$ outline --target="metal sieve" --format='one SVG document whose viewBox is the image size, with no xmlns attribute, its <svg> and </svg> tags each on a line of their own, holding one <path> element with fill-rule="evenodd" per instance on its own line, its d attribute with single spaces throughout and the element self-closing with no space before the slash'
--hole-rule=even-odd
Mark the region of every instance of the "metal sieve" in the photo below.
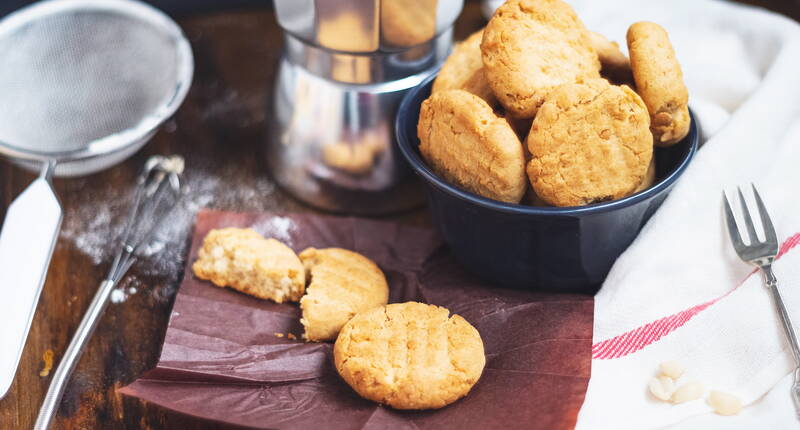
<svg viewBox="0 0 800 430">
<path fill-rule="evenodd" d="M 8 208 L 0 238 L 0 303 L 4 303 L 4 323 L 0 328 L 0 398 L 4 396 L 12 381 L 35 310 L 61 223 L 62 209 L 52 189 L 51 177 L 90 174 L 126 159 L 144 145 L 162 123 L 174 113 L 186 96 L 193 73 L 193 60 L 190 47 L 177 24 L 161 12 L 141 2 L 130 0 L 50 0 L 37 3 L 9 15 L 0 23 L 0 153 L 25 168 L 38 170 L 42 173 Z"/>
</svg>

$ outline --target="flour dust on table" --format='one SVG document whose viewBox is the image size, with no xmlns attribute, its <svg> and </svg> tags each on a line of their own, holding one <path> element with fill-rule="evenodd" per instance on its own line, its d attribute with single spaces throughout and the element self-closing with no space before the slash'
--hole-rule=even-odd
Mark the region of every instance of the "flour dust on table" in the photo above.
<svg viewBox="0 0 800 430">
<path fill-rule="evenodd" d="M 131 273 L 113 293 L 112 303 L 122 303 L 129 297 L 145 289 L 141 277 L 158 277 L 165 280 L 160 288 L 165 288 L 176 283 L 183 268 L 187 244 L 185 238 L 189 235 L 197 210 L 207 207 L 245 211 L 250 210 L 261 210 L 275 192 L 275 186 L 267 176 L 259 177 L 233 187 L 227 186 L 222 178 L 230 176 L 228 171 L 236 166 L 224 167 L 217 169 L 188 167 L 184 175 L 184 191 L 180 202 L 155 235 L 155 239 L 143 254 L 152 256 L 158 254 L 158 258 L 142 258 Z M 122 218 L 128 212 L 127 199 L 120 196 L 118 190 L 108 187 L 85 195 L 76 202 L 75 206 L 67 209 L 60 238 L 69 243 L 88 258 L 94 266 L 105 266 L 111 262 L 115 242 L 122 232 L 123 225 Z M 286 241 L 295 225 L 287 218 L 277 217 L 253 227 L 261 233 Z M 158 300 L 169 297 L 173 291 L 153 291 Z"/>
</svg>

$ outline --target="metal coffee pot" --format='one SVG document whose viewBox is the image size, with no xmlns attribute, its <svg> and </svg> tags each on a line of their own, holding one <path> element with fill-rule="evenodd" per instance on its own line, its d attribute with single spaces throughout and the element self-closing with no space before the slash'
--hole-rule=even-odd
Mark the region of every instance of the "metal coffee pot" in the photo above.
<svg viewBox="0 0 800 430">
<path fill-rule="evenodd" d="M 278 21 L 284 32 L 284 51 L 279 63 L 265 153 L 272 174 L 282 186 L 302 201 L 319 208 L 337 212 L 373 215 L 399 211 L 420 205 L 422 198 L 394 143 L 393 124 L 397 108 L 404 94 L 436 70 L 449 52 L 452 44 L 452 25 L 463 6 L 463 0 L 274 0 Z"/>
</svg>

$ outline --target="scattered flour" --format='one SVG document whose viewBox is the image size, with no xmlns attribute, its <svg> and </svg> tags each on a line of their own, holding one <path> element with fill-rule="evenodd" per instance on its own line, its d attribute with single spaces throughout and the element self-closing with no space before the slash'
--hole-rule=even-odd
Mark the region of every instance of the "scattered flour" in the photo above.
<svg viewBox="0 0 800 430">
<path fill-rule="evenodd" d="M 277 216 L 257 223 L 252 226 L 253 229 L 267 238 L 274 238 L 286 244 L 291 247 L 292 245 L 291 233 L 295 230 L 295 224 L 290 218 Z"/>
<path fill-rule="evenodd" d="M 195 168 L 189 165 L 183 177 L 182 198 L 170 215 L 163 220 L 146 252 L 147 256 L 139 259 L 111 296 L 112 303 L 122 303 L 131 295 L 143 290 L 148 291 L 158 300 L 169 300 L 174 291 L 185 264 L 184 259 L 196 212 L 204 207 L 225 210 L 250 211 L 263 210 L 275 189 L 274 183 L 267 177 L 260 176 L 232 187 L 218 178 L 233 175 L 232 170 L 211 171 Z M 118 248 L 117 241 L 126 221 L 133 187 L 123 192 L 110 186 L 106 186 L 91 193 L 82 192 L 77 200 L 71 200 L 66 209 L 59 240 L 67 242 L 88 258 L 93 265 L 108 268 Z M 259 231 L 282 240 L 288 240 L 290 231 L 294 227 L 290 219 L 278 217 L 258 227 Z M 151 277 L 163 279 L 158 289 L 146 288 L 141 279 Z"/>
</svg>

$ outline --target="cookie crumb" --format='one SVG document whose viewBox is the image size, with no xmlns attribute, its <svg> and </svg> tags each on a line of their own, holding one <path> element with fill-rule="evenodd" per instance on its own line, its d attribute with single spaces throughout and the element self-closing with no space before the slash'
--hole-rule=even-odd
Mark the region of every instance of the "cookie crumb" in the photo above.
<svg viewBox="0 0 800 430">
<path fill-rule="evenodd" d="M 281 333 L 275 332 L 277 333 L 274 333 L 275 336 L 279 338 L 283 338 L 285 334 Z"/>
<path fill-rule="evenodd" d="M 292 333 L 287 333 L 287 338 L 291 340 L 295 340 L 298 338 Z"/>
<path fill-rule="evenodd" d="M 54 353 L 51 349 L 47 349 L 43 354 L 43 369 L 39 372 L 39 376 L 43 377 L 47 377 L 52 369 L 53 365 Z"/>
</svg>

